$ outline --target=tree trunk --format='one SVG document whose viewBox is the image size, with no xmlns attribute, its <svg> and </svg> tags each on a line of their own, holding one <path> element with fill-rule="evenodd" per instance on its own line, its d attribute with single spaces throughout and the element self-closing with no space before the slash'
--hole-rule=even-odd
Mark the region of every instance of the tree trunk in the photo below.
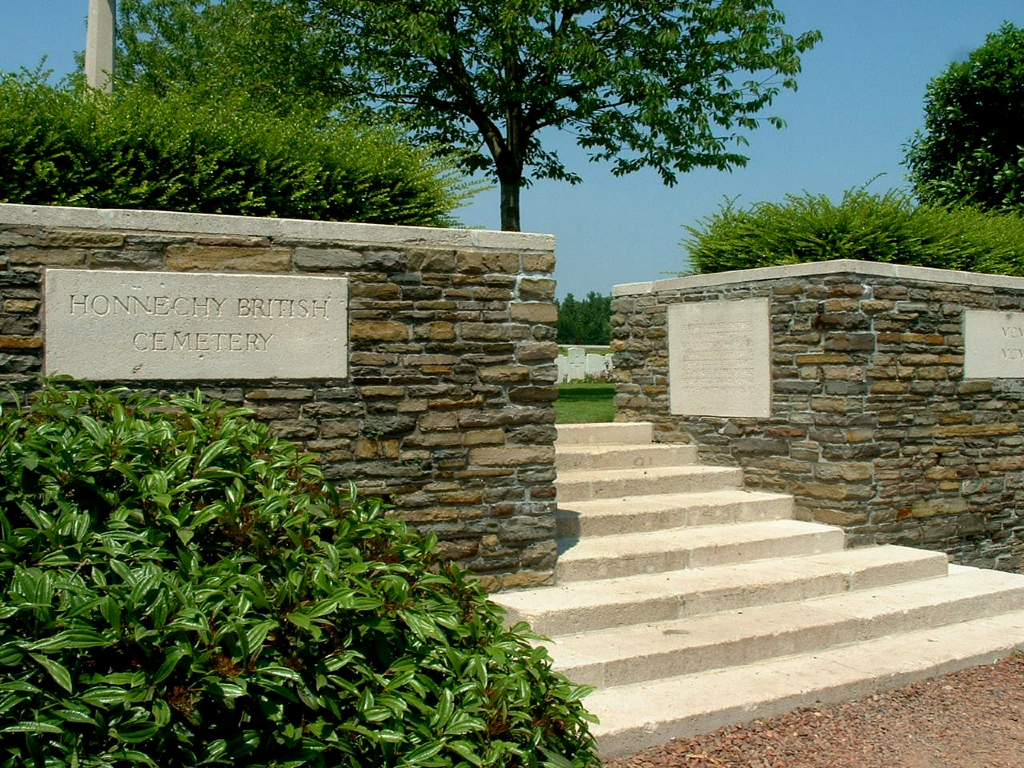
<svg viewBox="0 0 1024 768">
<path fill-rule="evenodd" d="M 520 195 L 522 178 L 521 171 L 518 175 L 512 174 L 500 174 L 500 214 L 502 231 L 521 231 L 520 218 Z"/>
</svg>

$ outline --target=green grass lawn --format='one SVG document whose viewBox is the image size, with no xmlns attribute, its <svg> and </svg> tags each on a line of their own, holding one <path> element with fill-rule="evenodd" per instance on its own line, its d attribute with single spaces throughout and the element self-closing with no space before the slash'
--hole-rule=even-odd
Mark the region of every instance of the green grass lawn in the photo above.
<svg viewBox="0 0 1024 768">
<path fill-rule="evenodd" d="M 599 422 L 612 422 L 614 417 L 614 384 L 606 382 L 573 382 L 559 385 L 559 397 L 555 402 L 557 424 Z"/>
</svg>

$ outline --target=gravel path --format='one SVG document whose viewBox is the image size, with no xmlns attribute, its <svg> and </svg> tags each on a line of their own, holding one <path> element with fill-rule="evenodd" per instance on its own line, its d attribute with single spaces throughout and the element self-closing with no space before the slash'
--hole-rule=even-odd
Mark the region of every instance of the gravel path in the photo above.
<svg viewBox="0 0 1024 768">
<path fill-rule="evenodd" d="M 840 705 L 805 708 L 788 714 L 722 730 L 606 762 L 607 768 L 1024 768 L 1024 658 L 1020 655 L 990 665 L 966 670 Z"/>
</svg>

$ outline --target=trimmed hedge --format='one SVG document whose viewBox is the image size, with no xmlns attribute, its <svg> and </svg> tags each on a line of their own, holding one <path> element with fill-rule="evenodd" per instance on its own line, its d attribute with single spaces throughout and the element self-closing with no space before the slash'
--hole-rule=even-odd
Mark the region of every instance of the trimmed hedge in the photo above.
<svg viewBox="0 0 1024 768">
<path fill-rule="evenodd" d="M 717 213 L 704 218 L 694 227 L 685 227 L 690 236 L 683 242 L 694 272 L 704 273 L 835 259 L 854 259 L 1024 276 L 1024 219 L 1018 216 L 985 213 L 971 209 L 951 210 L 946 208 L 915 205 L 907 196 L 893 190 L 879 196 L 860 189 L 846 192 L 838 205 L 824 195 L 788 195 L 782 203 L 759 202 L 747 208 L 738 208 L 729 200 Z"/>
<path fill-rule="evenodd" d="M 124 88 L 111 95 L 96 93 L 83 86 L 50 86 L 35 74 L 0 75 L 0 202 L 34 204 L 146 209 L 379 223 L 444 226 L 452 224 L 451 213 L 467 195 L 467 185 L 451 167 L 432 158 L 428 149 L 411 147 L 393 131 L 360 126 L 298 108 L 286 117 L 258 111 L 240 95 L 213 103 L 181 90 L 160 99 L 140 87 Z"/>
<path fill-rule="evenodd" d="M 326 484 L 315 464 L 243 411 L 195 395 L 166 402 L 121 391 L 76 390 L 47 385 L 29 406 L 2 414 L 0 437 L 0 767 L 231 766 L 238 768 L 333 768 L 337 766 L 598 766 L 579 688 L 553 671 L 546 650 L 531 647 L 525 625 L 505 629 L 501 613 L 477 582 L 437 556 L 433 543 L 383 515 L 380 502 L 343 496 Z"/>
</svg>

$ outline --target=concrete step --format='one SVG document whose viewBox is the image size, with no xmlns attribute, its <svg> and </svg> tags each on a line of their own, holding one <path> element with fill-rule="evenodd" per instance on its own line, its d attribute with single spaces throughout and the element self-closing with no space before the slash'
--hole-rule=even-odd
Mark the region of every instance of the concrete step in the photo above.
<svg viewBox="0 0 1024 768">
<path fill-rule="evenodd" d="M 798 654 L 744 666 L 595 691 L 584 703 L 601 720 L 593 727 L 602 757 L 610 758 L 701 733 L 708 733 L 730 724 L 746 722 L 818 703 L 834 703 L 901 686 L 933 676 L 996 661 L 1024 645 L 1024 610 L 1015 610 L 999 615 L 926 628 L 817 652 Z"/>
<path fill-rule="evenodd" d="M 606 580 L 573 582 L 544 588 L 496 593 L 491 599 L 506 609 L 510 622 L 527 621 L 539 634 L 551 636 L 693 617 L 726 610 L 736 611 L 763 605 L 807 599 L 907 581 L 941 577 L 947 574 L 947 558 L 945 554 L 894 546 L 881 546 L 668 572 Z"/>
<path fill-rule="evenodd" d="M 690 618 L 621 627 L 553 638 L 550 648 L 557 669 L 576 682 L 607 688 L 747 664 L 798 653 L 809 653 L 836 646 L 999 614 L 1024 605 L 1024 579 L 1017 575 L 952 566 L 949 577 L 892 585 L 794 602 L 766 605 Z"/>
<path fill-rule="evenodd" d="M 656 467 L 633 469 L 611 469 L 595 471 L 575 471 L 559 472 L 556 482 L 559 503 L 596 499 L 620 499 L 624 501 L 628 496 L 712 491 L 739 487 L 742 481 L 742 472 L 739 468 L 723 467 L 710 467 L 689 465 L 678 467 Z"/>
<path fill-rule="evenodd" d="M 619 534 L 624 531 L 638 532 L 680 527 L 791 518 L 793 513 L 793 496 L 735 489 L 679 494 L 661 494 L 629 497 L 628 501 L 621 499 L 595 499 L 579 501 L 561 501 L 556 513 L 557 537 L 576 538 Z"/>
<path fill-rule="evenodd" d="M 559 446 L 556 451 L 556 469 L 560 472 L 583 470 L 596 470 L 676 466 L 692 464 L 697 460 L 697 446 L 679 444 L 599 445 L 575 445 Z"/>
<path fill-rule="evenodd" d="M 653 439 L 653 424 L 648 422 L 623 422 L 619 423 L 592 423 L 561 425 L 557 425 L 557 440 L 556 445 L 558 449 L 567 445 L 577 445 L 645 443 L 651 443 Z"/>
<path fill-rule="evenodd" d="M 561 583 L 586 580 L 607 579 L 692 568 L 841 550 L 846 542 L 843 530 L 830 526 L 793 520 L 771 520 L 764 521 L 661 530 L 581 539 L 559 539 L 559 558 L 556 567 L 556 578 Z"/>
</svg>

